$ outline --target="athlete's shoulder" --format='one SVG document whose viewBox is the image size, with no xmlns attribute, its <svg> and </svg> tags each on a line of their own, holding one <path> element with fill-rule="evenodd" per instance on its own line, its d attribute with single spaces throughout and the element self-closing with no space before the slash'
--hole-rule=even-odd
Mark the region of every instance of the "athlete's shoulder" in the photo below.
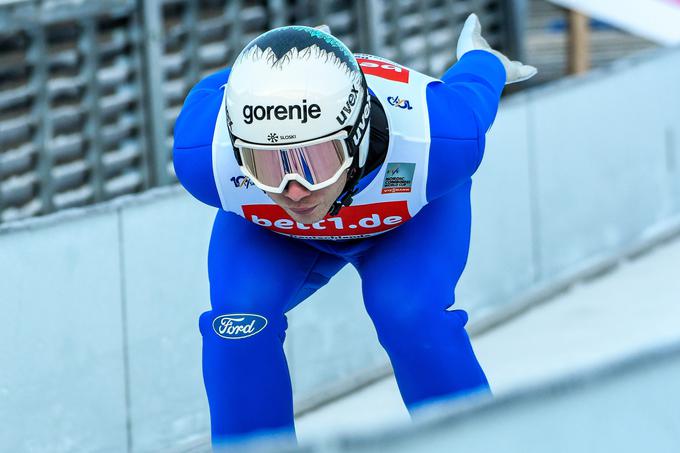
<svg viewBox="0 0 680 453">
<path fill-rule="evenodd" d="M 459 140 L 477 140 L 480 134 L 479 123 L 476 118 L 474 109 L 479 107 L 475 104 L 476 100 L 472 99 L 466 93 L 443 84 L 430 84 L 426 91 L 426 100 L 429 119 L 431 138 L 437 138 Z"/>
<path fill-rule="evenodd" d="M 174 148 L 192 148 L 211 145 L 216 119 L 222 104 L 223 89 L 229 79 L 230 67 L 211 74 L 199 81 L 189 92 L 176 121 L 174 129 Z"/>
<path fill-rule="evenodd" d="M 375 77 L 368 80 L 369 88 L 384 102 L 401 109 L 411 115 L 419 112 L 428 114 L 430 133 L 431 137 L 452 140 L 472 140 L 478 138 L 478 128 L 474 117 L 469 110 L 462 108 L 463 101 L 461 94 L 449 88 L 438 79 L 419 72 L 413 69 L 383 57 L 367 54 L 355 54 L 364 74 Z M 418 104 L 419 92 L 425 87 L 425 96 L 423 108 Z M 391 128 L 391 133 L 396 132 Z"/>
</svg>

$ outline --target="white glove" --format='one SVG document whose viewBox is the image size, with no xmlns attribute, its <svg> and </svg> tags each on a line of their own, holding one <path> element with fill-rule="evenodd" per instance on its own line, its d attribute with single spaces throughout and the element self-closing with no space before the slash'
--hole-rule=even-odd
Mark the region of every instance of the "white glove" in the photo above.
<svg viewBox="0 0 680 453">
<path fill-rule="evenodd" d="M 537 69 L 532 66 L 524 64 L 518 61 L 511 61 L 503 54 L 491 48 L 487 42 L 481 35 L 481 25 L 477 16 L 474 13 L 469 15 L 460 34 L 457 45 L 457 55 L 458 61 L 466 53 L 472 50 L 482 50 L 490 52 L 499 58 L 505 69 L 506 73 L 506 84 L 520 82 L 529 79 L 537 73 Z"/>
</svg>

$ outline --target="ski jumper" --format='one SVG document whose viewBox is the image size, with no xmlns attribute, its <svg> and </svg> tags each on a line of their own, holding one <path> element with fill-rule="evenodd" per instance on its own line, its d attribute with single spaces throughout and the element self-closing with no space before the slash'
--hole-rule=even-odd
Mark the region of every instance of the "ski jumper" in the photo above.
<svg viewBox="0 0 680 453">
<path fill-rule="evenodd" d="M 210 408 L 212 441 L 215 447 L 262 431 L 295 437 L 291 381 L 283 346 L 287 324 L 286 312 L 313 294 L 349 262 L 361 276 L 364 305 L 376 329 L 378 339 L 391 361 L 401 396 L 409 412 L 436 400 L 489 390 L 488 382 L 472 350 L 466 330 L 467 313 L 452 308 L 455 286 L 465 266 L 469 249 L 471 176 L 482 161 L 486 133 L 494 120 L 505 81 L 505 70 L 496 56 L 484 51 L 470 51 L 438 80 L 376 56 L 356 54 L 371 92 L 383 106 L 389 127 L 389 146 L 383 163 L 362 178 L 352 205 L 310 226 L 295 222 L 263 192 L 240 173 L 227 132 L 223 101 L 229 68 L 203 79 L 190 91 L 175 125 L 174 167 L 181 183 L 196 199 L 218 208 L 209 247 L 208 270 L 212 308 L 200 315 L 199 328 L 203 338 L 203 377 Z"/>
</svg>

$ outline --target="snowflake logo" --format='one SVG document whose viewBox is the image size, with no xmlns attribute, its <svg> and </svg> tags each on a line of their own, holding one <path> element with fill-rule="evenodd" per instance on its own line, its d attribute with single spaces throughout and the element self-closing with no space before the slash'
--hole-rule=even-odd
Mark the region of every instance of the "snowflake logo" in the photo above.
<svg viewBox="0 0 680 453">
<path fill-rule="evenodd" d="M 271 143 L 277 142 L 279 138 L 277 134 L 275 133 L 270 133 L 267 138 L 269 142 L 273 142 Z"/>
</svg>

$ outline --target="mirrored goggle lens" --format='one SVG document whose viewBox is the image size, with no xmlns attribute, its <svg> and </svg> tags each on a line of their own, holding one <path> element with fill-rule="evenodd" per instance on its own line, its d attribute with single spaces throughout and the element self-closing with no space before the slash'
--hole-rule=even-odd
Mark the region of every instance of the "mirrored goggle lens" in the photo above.
<svg viewBox="0 0 680 453">
<path fill-rule="evenodd" d="M 346 158 L 343 141 L 339 140 L 332 140 L 327 142 L 296 148 L 269 150 L 255 149 L 243 147 L 240 148 L 244 165 L 261 184 L 272 187 L 279 187 L 286 174 L 297 174 L 312 185 L 324 183 L 334 176 L 342 166 Z"/>
</svg>

